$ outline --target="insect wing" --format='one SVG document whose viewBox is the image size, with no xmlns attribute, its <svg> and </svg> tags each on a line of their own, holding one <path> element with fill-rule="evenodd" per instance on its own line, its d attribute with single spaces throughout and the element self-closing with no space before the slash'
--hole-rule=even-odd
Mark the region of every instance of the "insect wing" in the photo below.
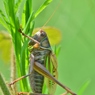
<svg viewBox="0 0 95 95">
<path fill-rule="evenodd" d="M 58 79 L 57 65 L 57 61 L 55 56 L 52 52 L 48 58 L 48 67 L 47 67 L 49 71 L 52 75 L 54 78 Z M 45 79 L 47 80 L 46 84 L 47 84 L 49 94 L 54 95 L 54 92 L 55 94 L 57 84 L 53 81 L 49 79 Z"/>
<path fill-rule="evenodd" d="M 57 59 L 54 53 L 52 52 L 50 55 L 51 60 L 53 65 L 56 70 L 57 70 L 58 65 L 57 60 Z"/>
</svg>

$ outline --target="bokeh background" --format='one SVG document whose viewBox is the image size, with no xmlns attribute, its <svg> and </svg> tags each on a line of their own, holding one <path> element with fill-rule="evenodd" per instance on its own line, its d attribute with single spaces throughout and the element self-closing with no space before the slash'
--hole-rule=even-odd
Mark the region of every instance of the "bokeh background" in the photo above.
<svg viewBox="0 0 95 95">
<path fill-rule="evenodd" d="M 82 95 L 94 95 L 95 93 L 95 66 L 94 68 L 95 64 L 95 0 L 62 0 L 62 1 L 58 9 L 52 18 L 47 25 L 48 26 L 52 26 L 57 28 L 61 31 L 62 35 L 62 40 L 60 44 L 61 45 L 61 49 L 60 53 L 58 57 L 58 65 L 59 81 L 67 86 L 77 93 L 85 82 L 90 81 L 89 85 L 88 86 Z M 55 0 L 36 18 L 35 23 L 35 27 L 42 27 L 43 25 L 47 20 L 55 9 L 58 4 L 60 0 Z M 10 62 L 5 63 L 1 58 L 0 61 L 0 72 L 2 72 L 7 81 L 9 80 L 10 76 Z M 44 0 L 33 0 L 34 10 L 34 11 L 38 9 L 41 4 Z M 56 91 L 56 95 L 59 95 L 63 93 L 63 89 L 62 88 L 58 86 Z M 0 31 L 4 29 L 1 25 L 0 27 Z M 0 56 L 2 56 L 1 53 L 0 51 Z M 4 45 L 6 44 L 5 42 Z"/>
</svg>

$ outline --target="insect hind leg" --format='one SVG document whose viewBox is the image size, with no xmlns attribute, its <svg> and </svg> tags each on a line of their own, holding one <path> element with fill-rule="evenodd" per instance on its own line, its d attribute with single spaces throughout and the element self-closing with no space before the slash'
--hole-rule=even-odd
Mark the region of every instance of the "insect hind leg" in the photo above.
<svg viewBox="0 0 95 95">
<path fill-rule="evenodd" d="M 70 93 L 68 92 L 64 92 L 66 93 L 62 93 L 61 95 L 68 95 Z"/>
</svg>

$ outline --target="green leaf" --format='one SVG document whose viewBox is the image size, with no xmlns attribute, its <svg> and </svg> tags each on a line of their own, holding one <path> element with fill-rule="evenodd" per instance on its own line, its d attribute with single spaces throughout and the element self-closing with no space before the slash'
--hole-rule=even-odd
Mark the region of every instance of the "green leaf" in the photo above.
<svg viewBox="0 0 95 95">
<path fill-rule="evenodd" d="M 7 20 L 5 15 L 4 14 L 2 10 L 0 10 L 0 14 L 2 18 L 3 18 L 5 22 L 8 22 L 8 20 Z"/>
<path fill-rule="evenodd" d="M 7 14 L 7 17 L 9 17 L 9 11 L 8 4 L 8 0 L 3 0 L 3 2 L 6 14 Z"/>
<path fill-rule="evenodd" d="M 27 22 L 23 31 L 25 33 L 26 32 L 27 33 L 30 26 L 30 24 L 34 18 L 33 13 L 31 13 Z"/>
<path fill-rule="evenodd" d="M 1 9 L 0 10 L 0 24 L 1 22 L 3 26 L 8 30 L 9 30 L 9 25 L 8 27 L 9 23 L 8 18 L 7 18 Z M 7 26 L 7 24 L 8 24 L 8 25 Z"/>
<path fill-rule="evenodd" d="M 0 23 L 9 31 L 10 31 L 9 28 L 5 22 L 1 17 L 0 19 Z"/>
<path fill-rule="evenodd" d="M 83 95 L 84 92 L 87 88 L 91 81 L 89 80 L 85 82 L 82 86 L 78 92 L 78 95 Z"/>
<path fill-rule="evenodd" d="M 4 95 L 11 95 L 11 94 L 5 82 L 3 77 L 2 76 L 0 72 L 0 86 L 2 90 Z"/>
<path fill-rule="evenodd" d="M 15 12 L 16 14 L 19 18 L 20 24 L 21 22 L 23 27 L 25 24 L 25 16 L 22 15 L 25 15 L 25 9 L 24 8 L 26 0 L 18 0 L 18 2 L 16 2 L 15 7 Z"/>
<path fill-rule="evenodd" d="M 25 16 L 26 22 L 27 22 L 29 17 L 32 12 L 32 0 L 27 0 L 26 3 Z"/>
<path fill-rule="evenodd" d="M 54 48 L 54 53 L 57 57 L 58 56 L 61 50 L 61 45 L 56 45 L 58 46 L 54 46 L 53 50 Z"/>
<path fill-rule="evenodd" d="M 53 1 L 51 0 L 46 0 L 39 8 L 35 14 L 34 17 L 35 19 L 39 14 L 40 13 Z"/>
<path fill-rule="evenodd" d="M 16 4 L 15 5 L 15 13 L 18 11 L 19 7 L 22 2 L 23 1 L 25 0 L 17 0 Z M 22 7 L 22 9 L 23 9 L 23 8 Z"/>
</svg>

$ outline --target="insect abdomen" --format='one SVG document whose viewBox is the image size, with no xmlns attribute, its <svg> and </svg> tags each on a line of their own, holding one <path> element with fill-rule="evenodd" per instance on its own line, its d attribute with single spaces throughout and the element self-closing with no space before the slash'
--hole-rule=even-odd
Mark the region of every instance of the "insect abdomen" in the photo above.
<svg viewBox="0 0 95 95">
<path fill-rule="evenodd" d="M 40 74 L 34 70 L 31 72 L 31 70 L 29 70 L 31 74 L 29 77 L 31 87 L 34 93 L 42 93 L 43 86 L 44 80 L 44 76 Z M 37 63 L 44 65 L 45 63 L 43 59 L 41 60 L 42 59 L 38 60 L 35 60 L 35 62 L 39 62 Z M 38 54 L 38 53 L 37 52 L 37 54 Z M 39 57 L 38 56 L 38 58 L 39 58 Z"/>
<path fill-rule="evenodd" d="M 33 69 L 33 73 L 29 76 L 30 80 L 31 87 L 33 91 L 33 92 L 38 93 L 42 93 L 43 84 L 44 80 L 44 76 L 43 76 L 34 70 Z"/>
</svg>

